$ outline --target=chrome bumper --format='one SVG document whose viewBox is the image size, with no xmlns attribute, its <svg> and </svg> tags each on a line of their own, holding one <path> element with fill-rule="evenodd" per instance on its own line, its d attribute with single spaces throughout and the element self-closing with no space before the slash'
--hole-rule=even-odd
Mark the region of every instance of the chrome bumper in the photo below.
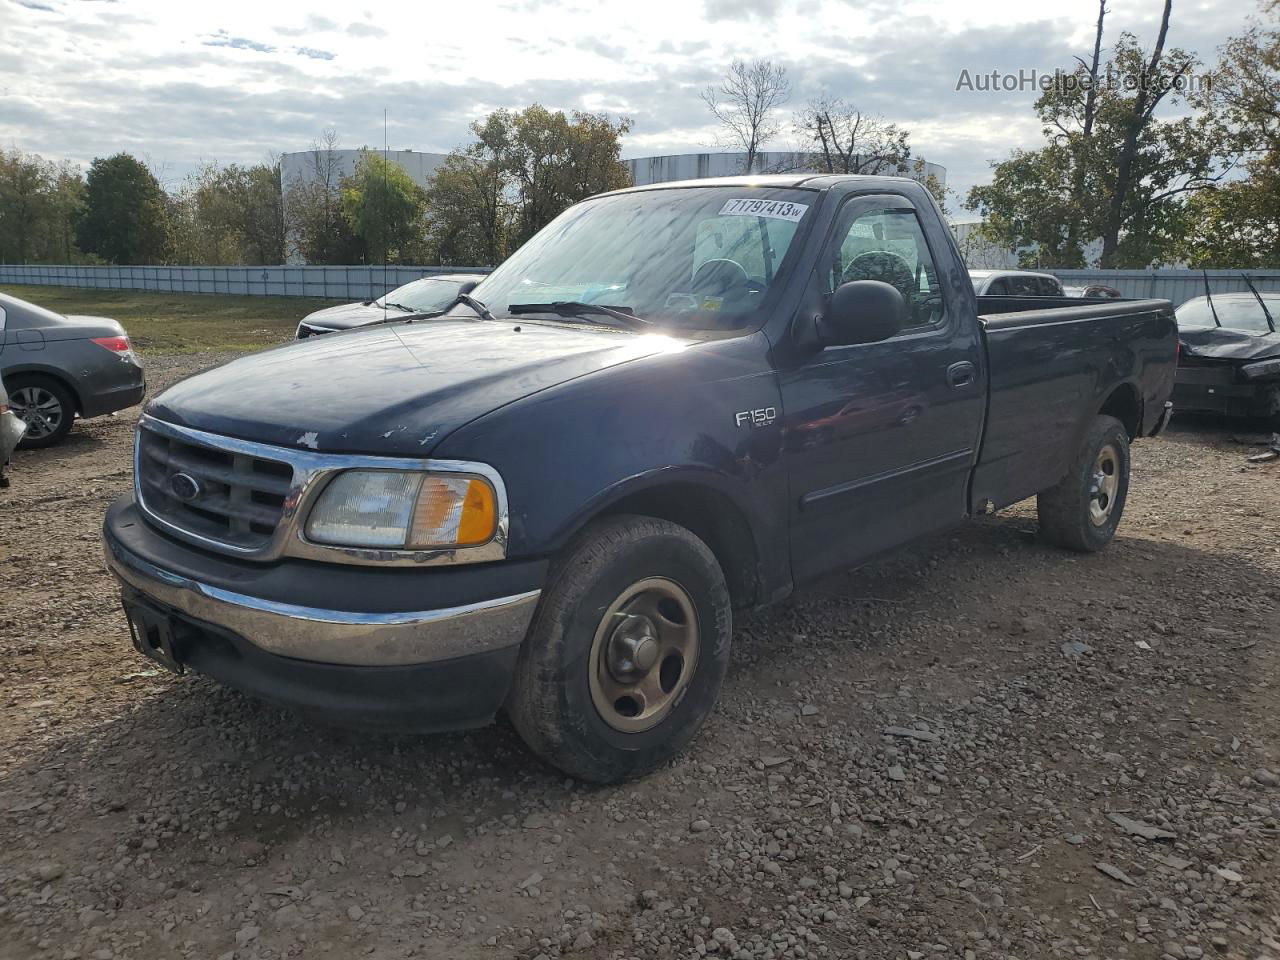
<svg viewBox="0 0 1280 960">
<path fill-rule="evenodd" d="M 291 605 L 232 592 L 166 571 L 137 556 L 109 538 L 104 545 L 108 570 L 128 587 L 195 620 L 222 627 L 267 652 L 296 659 L 324 663 L 369 666 L 409 665 L 441 661 L 513 646 L 524 638 L 540 595 L 538 590 L 483 602 L 429 611 L 382 613 L 349 612 Z"/>
</svg>

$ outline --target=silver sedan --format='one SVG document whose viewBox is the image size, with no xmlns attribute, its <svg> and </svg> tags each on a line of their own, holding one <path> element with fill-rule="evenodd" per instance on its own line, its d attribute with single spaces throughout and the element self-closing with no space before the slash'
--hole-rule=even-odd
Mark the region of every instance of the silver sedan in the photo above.
<svg viewBox="0 0 1280 960">
<path fill-rule="evenodd" d="M 46 447 L 61 441 L 70 430 L 75 419 L 105 415 L 140 403 L 146 390 L 142 367 L 122 326 L 116 320 L 87 316 L 65 316 L 0 292 L 0 373 L 8 389 L 10 407 L 27 425 L 22 447 Z"/>
</svg>

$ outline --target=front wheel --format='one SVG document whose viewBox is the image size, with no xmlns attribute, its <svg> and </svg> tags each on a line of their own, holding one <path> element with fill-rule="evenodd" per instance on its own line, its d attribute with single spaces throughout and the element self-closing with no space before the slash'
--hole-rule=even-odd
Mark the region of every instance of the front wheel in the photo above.
<svg viewBox="0 0 1280 960">
<path fill-rule="evenodd" d="M 1113 417 L 1098 415 L 1089 427 L 1067 474 L 1056 486 L 1038 494 L 1037 505 L 1041 536 L 1050 543 L 1081 552 L 1098 552 L 1112 540 L 1121 518 L 1126 500 L 1130 476 L 1130 451 L 1128 435 L 1123 425 Z"/>
<path fill-rule="evenodd" d="M 712 711 L 728 665 L 731 635 L 730 599 L 722 570 L 708 546 L 688 530 L 666 520 L 621 515 L 596 523 L 576 538 L 556 565 L 520 656 L 507 710 L 522 739 L 543 759 L 571 775 L 590 782 L 613 783 L 641 776 L 675 756 L 692 738 Z"/>
</svg>

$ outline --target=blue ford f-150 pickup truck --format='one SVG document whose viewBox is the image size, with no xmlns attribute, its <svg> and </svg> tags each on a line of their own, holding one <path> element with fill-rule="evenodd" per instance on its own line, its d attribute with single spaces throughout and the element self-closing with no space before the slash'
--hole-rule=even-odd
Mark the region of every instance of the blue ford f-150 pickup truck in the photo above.
<svg viewBox="0 0 1280 960">
<path fill-rule="evenodd" d="M 342 722 L 403 731 L 481 726 L 504 709 L 529 745 L 551 763 L 582 779 L 607 782 L 638 775 L 676 755 L 712 711 L 729 659 L 733 612 L 780 600 L 802 583 L 991 509 L 1037 495 L 1042 536 L 1069 549 L 1094 552 L 1111 540 L 1126 502 L 1130 441 L 1159 432 L 1168 418 L 1177 344 L 1172 309 L 1166 301 L 978 298 L 939 209 L 916 182 L 898 178 L 790 175 L 689 182 L 613 192 L 572 206 L 440 317 L 370 327 L 261 352 L 184 381 L 151 401 L 137 428 L 135 492 L 112 505 L 105 521 L 106 561 L 121 583 L 135 645 L 173 670 L 192 669 L 246 692 Z"/>
</svg>

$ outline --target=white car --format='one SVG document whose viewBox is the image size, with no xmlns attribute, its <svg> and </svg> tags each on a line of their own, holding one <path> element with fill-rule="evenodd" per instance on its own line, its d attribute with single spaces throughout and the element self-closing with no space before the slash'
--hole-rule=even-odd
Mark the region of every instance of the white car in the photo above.
<svg viewBox="0 0 1280 960">
<path fill-rule="evenodd" d="M 1065 295 L 1062 285 L 1052 274 L 1017 270 L 970 270 L 969 272 L 976 296 L 1061 297 Z"/>
</svg>

